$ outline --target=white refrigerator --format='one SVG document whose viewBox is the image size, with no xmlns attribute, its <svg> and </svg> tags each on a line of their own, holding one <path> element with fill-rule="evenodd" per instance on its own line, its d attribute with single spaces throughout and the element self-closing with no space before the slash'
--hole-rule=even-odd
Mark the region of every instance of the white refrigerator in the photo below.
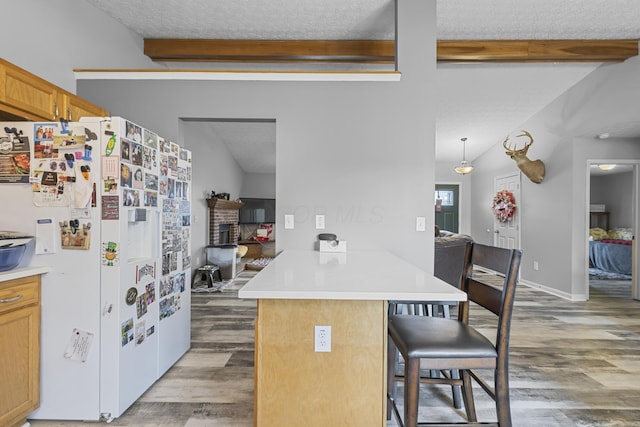
<svg viewBox="0 0 640 427">
<path fill-rule="evenodd" d="M 118 417 L 179 359 L 190 348 L 190 328 L 191 152 L 120 116 L 105 118 L 85 118 L 78 122 L 0 122 L 0 163 L 10 166 L 0 172 L 0 195 L 5 205 L 0 221 L 0 230 L 17 231 L 35 236 L 20 266 L 49 266 L 50 272 L 42 275 L 41 330 L 41 405 L 28 419 L 110 420 Z"/>
</svg>

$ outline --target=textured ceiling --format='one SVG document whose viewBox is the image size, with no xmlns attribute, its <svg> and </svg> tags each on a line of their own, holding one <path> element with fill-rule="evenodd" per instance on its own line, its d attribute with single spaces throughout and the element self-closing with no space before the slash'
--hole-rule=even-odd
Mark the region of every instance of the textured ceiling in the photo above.
<svg viewBox="0 0 640 427">
<path fill-rule="evenodd" d="M 626 38 L 635 39 L 640 38 L 640 3 L 636 0 L 456 0 L 442 0 L 437 2 L 437 14 L 438 38 L 443 40 L 452 39 L 620 39 Z"/>
<path fill-rule="evenodd" d="M 145 38 L 203 38 L 236 39 L 394 39 L 394 2 L 390 0 L 276 0 L 272 1 L 260 0 L 158 0 L 151 2 L 147 0 L 84 0 L 109 14 Z"/>
<path fill-rule="evenodd" d="M 181 0 L 85 0 L 113 17 L 142 36 L 151 38 L 284 39 L 394 39 L 394 0 Z M 443 40 L 452 39 L 584 39 L 639 38 L 640 5 L 637 0 L 491 0 L 442 0 L 437 2 L 438 37 Z"/>
<path fill-rule="evenodd" d="M 102 10 L 144 38 L 291 39 L 394 39 L 394 0 L 155 0 L 83 0 Z M 440 162 L 456 162 L 462 156 L 460 138 L 467 137 L 467 159 L 474 159 L 540 110 L 599 65 L 590 63 L 538 64 L 438 64 L 438 104 L 436 146 L 436 159 Z M 470 39 L 640 39 L 640 0 L 461 0 L 438 0 L 437 5 L 437 31 L 439 40 Z M 260 123 L 227 125 L 207 122 L 205 126 L 225 126 L 217 132 L 232 146 L 237 143 L 238 160 L 246 171 L 259 166 L 246 164 L 241 158 L 239 146 L 248 147 L 251 133 L 276 135 L 260 127 L 273 125 Z M 622 137 L 640 135 L 640 125 L 632 123 L 619 130 Z M 242 126 L 253 127 L 243 131 Z"/>
</svg>

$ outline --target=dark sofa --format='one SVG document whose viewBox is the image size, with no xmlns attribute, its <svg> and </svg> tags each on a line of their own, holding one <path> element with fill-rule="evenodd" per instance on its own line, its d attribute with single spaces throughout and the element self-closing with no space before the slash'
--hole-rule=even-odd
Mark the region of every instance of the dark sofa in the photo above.
<svg viewBox="0 0 640 427">
<path fill-rule="evenodd" d="M 434 239 L 435 250 L 434 257 L 434 275 L 446 282 L 454 286 L 458 287 L 460 283 L 460 279 L 463 269 L 466 242 L 474 242 L 470 236 L 442 230 L 438 234 Z"/>
</svg>

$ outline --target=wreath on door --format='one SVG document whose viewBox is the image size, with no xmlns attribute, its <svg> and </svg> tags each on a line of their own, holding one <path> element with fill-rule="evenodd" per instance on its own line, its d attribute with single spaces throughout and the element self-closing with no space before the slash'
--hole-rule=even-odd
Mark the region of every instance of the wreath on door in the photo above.
<svg viewBox="0 0 640 427">
<path fill-rule="evenodd" d="M 494 215 L 498 221 L 503 222 L 507 222 L 514 216 L 516 207 L 516 201 L 514 195 L 509 191 L 504 189 L 497 192 L 493 198 L 492 209 Z"/>
</svg>

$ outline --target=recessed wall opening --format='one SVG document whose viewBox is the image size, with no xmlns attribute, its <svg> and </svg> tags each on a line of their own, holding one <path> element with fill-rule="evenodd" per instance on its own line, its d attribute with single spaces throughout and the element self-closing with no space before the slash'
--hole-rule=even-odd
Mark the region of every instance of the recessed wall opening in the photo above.
<svg viewBox="0 0 640 427">
<path fill-rule="evenodd" d="M 276 120 L 272 118 L 182 118 L 180 126 L 186 147 L 194 147 L 193 170 L 194 176 L 192 190 L 195 200 L 207 199 L 201 204 L 194 203 L 193 214 L 194 215 L 192 249 L 195 265 L 204 263 L 205 246 L 213 244 L 220 245 L 229 244 L 234 244 L 250 246 L 250 250 L 245 258 L 258 258 L 262 256 L 275 256 L 276 231 L 275 227 L 276 215 L 269 216 L 265 210 L 264 223 L 270 218 L 274 223 L 258 225 L 253 231 L 254 236 L 242 224 L 238 225 L 237 213 L 241 206 L 233 206 L 235 218 L 222 217 L 214 222 L 210 216 L 209 200 L 218 195 L 223 203 L 211 210 L 217 213 L 222 205 L 238 203 L 242 204 L 244 199 L 276 199 Z M 257 234 L 266 230 L 269 240 L 265 242 L 257 240 Z M 232 223 L 228 234 L 225 226 L 220 229 L 219 225 Z"/>
<path fill-rule="evenodd" d="M 599 168 L 604 162 L 589 161 L 589 174 L 587 198 L 587 209 L 588 215 L 587 224 L 589 237 L 587 251 L 588 275 L 587 298 L 591 291 L 605 292 L 608 296 L 639 299 L 638 279 L 634 273 L 638 260 L 633 250 L 635 234 L 638 226 L 637 199 L 628 195 L 637 194 L 638 166 L 635 162 L 618 162 L 614 168 Z"/>
</svg>

